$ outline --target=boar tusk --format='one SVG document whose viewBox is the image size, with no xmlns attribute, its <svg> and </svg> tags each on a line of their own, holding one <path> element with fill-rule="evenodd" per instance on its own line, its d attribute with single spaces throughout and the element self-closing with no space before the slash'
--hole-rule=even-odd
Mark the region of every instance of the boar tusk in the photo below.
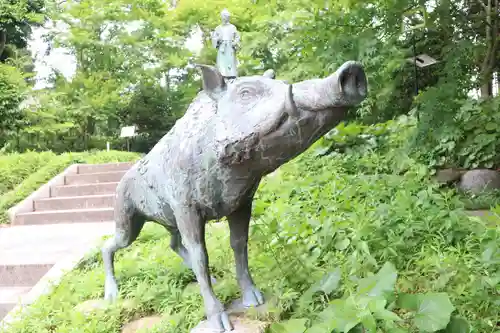
<svg viewBox="0 0 500 333">
<path fill-rule="evenodd" d="M 293 98 L 293 86 L 290 84 L 288 87 L 285 99 L 285 109 L 289 116 L 293 119 L 299 118 L 300 114 L 298 109 Z"/>
</svg>

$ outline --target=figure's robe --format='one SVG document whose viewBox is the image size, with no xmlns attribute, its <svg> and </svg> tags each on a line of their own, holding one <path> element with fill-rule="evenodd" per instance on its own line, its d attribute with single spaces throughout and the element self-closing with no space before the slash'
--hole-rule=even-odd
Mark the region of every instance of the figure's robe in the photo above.
<svg viewBox="0 0 500 333">
<path fill-rule="evenodd" d="M 212 37 L 213 46 L 218 49 L 217 60 L 217 66 L 223 77 L 237 77 L 237 62 L 236 51 L 239 47 L 240 37 L 238 32 L 235 26 L 231 24 L 226 24 L 224 25 L 219 25 L 215 30 Z"/>
</svg>

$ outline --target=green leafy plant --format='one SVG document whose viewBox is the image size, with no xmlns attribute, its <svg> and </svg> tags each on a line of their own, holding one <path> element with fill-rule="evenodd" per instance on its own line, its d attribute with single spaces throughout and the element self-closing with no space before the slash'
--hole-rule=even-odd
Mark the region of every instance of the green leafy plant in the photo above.
<svg viewBox="0 0 500 333">
<path fill-rule="evenodd" d="M 459 98 L 449 93 L 442 93 L 443 89 L 434 88 L 422 95 L 417 109 L 422 118 L 418 126 L 418 131 L 414 143 L 414 154 L 423 162 L 434 168 L 447 168 L 451 167 L 468 169 L 479 168 L 496 168 L 500 166 L 500 128 L 496 125 L 500 120 L 499 110 L 500 106 L 500 96 L 486 100 L 478 100 Z M 440 103 L 435 103 L 439 99 Z"/>
</svg>

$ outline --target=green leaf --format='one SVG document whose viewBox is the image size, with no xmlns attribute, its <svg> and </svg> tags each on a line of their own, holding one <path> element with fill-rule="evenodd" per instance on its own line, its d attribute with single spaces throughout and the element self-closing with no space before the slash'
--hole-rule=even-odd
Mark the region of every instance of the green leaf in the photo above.
<svg viewBox="0 0 500 333">
<path fill-rule="evenodd" d="M 401 328 L 392 328 L 388 330 L 387 333 L 408 333 L 409 331 L 405 329 Z"/>
<path fill-rule="evenodd" d="M 397 302 L 397 306 L 403 309 L 409 310 L 412 311 L 417 311 L 418 307 L 418 295 L 413 294 L 401 293 L 398 296 Z"/>
<path fill-rule="evenodd" d="M 429 293 L 418 296 L 418 306 L 414 320 L 418 329 L 424 332 L 434 332 L 438 330 L 446 328 L 446 327 L 450 321 L 450 317 L 455 308 L 451 303 L 447 294 L 445 293 Z"/>
<path fill-rule="evenodd" d="M 375 333 L 377 327 L 375 318 L 370 314 L 366 314 L 361 320 L 363 327 L 371 332 Z"/>
<path fill-rule="evenodd" d="M 402 319 L 395 313 L 391 311 L 384 309 L 383 310 L 375 312 L 374 315 L 375 318 L 379 320 L 390 321 L 401 321 Z"/>
<path fill-rule="evenodd" d="M 271 333 L 302 333 L 306 331 L 306 327 L 308 320 L 309 319 L 304 318 L 300 318 L 298 319 L 291 319 L 287 321 L 279 323 L 275 323 L 271 326 L 270 331 L 271 329 Z"/>
<path fill-rule="evenodd" d="M 349 238 L 345 238 L 341 240 L 340 240 L 335 243 L 335 247 L 337 250 L 342 251 L 346 249 L 350 244 L 350 242 Z"/>
<path fill-rule="evenodd" d="M 329 323 L 328 327 L 339 330 L 341 332 L 348 332 L 357 325 L 361 322 L 361 317 L 366 314 L 362 310 L 358 308 L 354 298 L 352 296 L 347 299 L 339 299 L 332 301 L 330 305 L 323 311 L 321 312 L 320 316 L 323 321 Z"/>
<path fill-rule="evenodd" d="M 491 123 L 486 123 L 485 128 L 488 131 L 493 131 L 497 129 L 497 124 L 493 123 L 489 122 Z"/>
<path fill-rule="evenodd" d="M 322 291 L 326 294 L 330 294 L 338 288 L 341 278 L 341 270 L 340 268 L 336 268 L 335 270 L 326 274 L 320 282 L 318 289 Z"/>
<path fill-rule="evenodd" d="M 377 274 L 360 280 L 358 288 L 358 293 L 363 295 L 372 296 L 382 296 L 387 297 L 387 295 L 393 292 L 397 278 L 397 272 L 394 266 L 387 261 Z"/>
<path fill-rule="evenodd" d="M 453 317 L 447 326 L 444 332 L 447 333 L 469 333 L 470 331 L 470 326 L 468 322 L 463 318 L 457 317 Z"/>
</svg>

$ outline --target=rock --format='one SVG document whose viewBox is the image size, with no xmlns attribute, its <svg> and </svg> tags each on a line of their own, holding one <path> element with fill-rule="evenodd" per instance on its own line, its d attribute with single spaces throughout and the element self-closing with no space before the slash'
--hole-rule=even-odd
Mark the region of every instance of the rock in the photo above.
<svg viewBox="0 0 500 333">
<path fill-rule="evenodd" d="M 123 333 L 140 333 L 142 329 L 145 333 L 146 332 L 145 330 L 151 329 L 158 325 L 162 320 L 162 317 L 158 316 L 148 316 L 150 317 L 146 317 L 135 320 L 128 323 L 123 327 L 122 332 Z"/>
<path fill-rule="evenodd" d="M 461 191 L 475 193 L 473 194 L 478 194 L 484 191 L 492 191 L 490 190 L 500 189 L 500 174 L 498 171 L 487 169 L 475 169 L 467 172 L 463 175 L 458 185 L 458 187 Z"/>
<path fill-rule="evenodd" d="M 445 169 L 437 170 L 435 177 L 436 181 L 440 183 L 449 183 L 460 180 L 463 174 L 467 172 L 467 170 L 460 169 L 448 168 L 449 169 Z"/>
<path fill-rule="evenodd" d="M 230 315 L 239 316 L 241 317 L 250 314 L 255 314 L 258 316 L 265 316 L 269 312 L 270 302 L 272 301 L 266 298 L 267 301 L 261 305 L 256 307 L 248 308 L 244 306 L 241 299 L 237 299 L 231 302 L 227 309 L 227 313 Z"/>
<path fill-rule="evenodd" d="M 269 325 L 269 323 L 250 319 L 238 316 L 230 315 L 230 319 L 235 329 L 230 333 L 264 333 Z M 199 325 L 192 329 L 190 333 L 220 333 L 222 332 L 212 329 L 208 328 L 208 321 L 202 321 Z"/>
<path fill-rule="evenodd" d="M 84 315 L 88 315 L 93 312 L 106 309 L 109 305 L 109 302 L 108 302 L 104 300 L 88 300 L 75 306 L 75 310 L 84 314 Z"/>
</svg>

